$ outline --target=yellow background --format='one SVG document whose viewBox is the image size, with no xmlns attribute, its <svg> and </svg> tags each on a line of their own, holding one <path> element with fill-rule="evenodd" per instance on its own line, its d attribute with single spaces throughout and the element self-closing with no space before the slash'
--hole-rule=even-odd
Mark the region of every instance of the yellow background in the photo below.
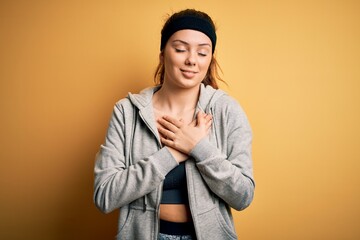
<svg viewBox="0 0 360 240">
<path fill-rule="evenodd" d="M 217 57 L 228 85 L 222 87 L 238 100 L 246 111 L 254 131 L 253 154 L 256 189 L 254 203 L 243 212 L 234 212 L 239 239 L 360 239 L 360 126 L 360 2 L 348 0 L 249 1 L 109 1 L 46 1 L 36 0 L 30 1 L 0 1 L 0 161 L 0 239 L 113 239 L 117 229 L 117 212 L 107 215 L 100 213 L 92 203 L 94 156 L 103 140 L 113 104 L 129 91 L 136 92 L 145 87 L 153 84 L 152 77 L 158 61 L 160 30 L 166 14 L 188 7 L 202 10 L 209 13 L 218 25 Z"/>
</svg>

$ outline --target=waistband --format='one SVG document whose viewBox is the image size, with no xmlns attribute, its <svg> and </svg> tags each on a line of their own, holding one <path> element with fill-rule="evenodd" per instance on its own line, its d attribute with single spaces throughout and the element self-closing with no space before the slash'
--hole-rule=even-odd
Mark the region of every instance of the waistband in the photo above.
<svg viewBox="0 0 360 240">
<path fill-rule="evenodd" d="M 163 220 L 160 220 L 160 232 L 165 234 L 174 235 L 190 235 L 195 236 L 195 231 L 194 227 L 193 222 L 187 222 L 183 223 L 171 222 Z"/>
</svg>

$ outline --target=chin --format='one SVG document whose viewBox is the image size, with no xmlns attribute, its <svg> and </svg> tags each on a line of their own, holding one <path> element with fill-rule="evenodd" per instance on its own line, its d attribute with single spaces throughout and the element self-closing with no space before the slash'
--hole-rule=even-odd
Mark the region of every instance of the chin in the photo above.
<svg viewBox="0 0 360 240">
<path fill-rule="evenodd" d="M 182 80 L 181 82 L 179 82 L 178 86 L 182 87 L 183 88 L 189 89 L 197 87 L 199 87 L 201 83 L 201 80 L 200 82 L 196 80 L 186 79 Z"/>
</svg>

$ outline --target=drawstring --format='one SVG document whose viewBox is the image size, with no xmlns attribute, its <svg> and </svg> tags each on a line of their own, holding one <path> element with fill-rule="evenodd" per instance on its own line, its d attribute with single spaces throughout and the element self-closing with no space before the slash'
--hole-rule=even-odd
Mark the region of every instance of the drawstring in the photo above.
<svg viewBox="0 0 360 240">
<path fill-rule="evenodd" d="M 216 134 L 215 127 L 211 127 L 211 129 L 213 133 L 215 138 L 215 142 L 217 143 L 217 139 Z M 214 192 L 211 191 L 212 199 L 214 205 L 216 203 L 215 196 Z M 211 106 L 209 109 L 209 113 L 213 116 L 213 112 Z M 209 141 L 212 139 L 210 139 L 212 136 L 212 134 L 211 133 L 209 137 Z M 215 126 L 215 124 L 213 121 L 213 124 L 211 125 Z M 214 117 L 213 120 L 214 121 Z"/>
<path fill-rule="evenodd" d="M 135 129 L 135 125 L 137 120 L 137 117 L 135 108 L 134 107 L 133 112 L 132 127 L 131 132 L 129 148 L 128 157 L 129 155 L 128 160 L 128 162 L 126 164 L 128 165 L 125 167 L 128 167 L 132 165 L 133 165 L 132 152 L 133 148 L 132 150 L 133 138 Z"/>
</svg>

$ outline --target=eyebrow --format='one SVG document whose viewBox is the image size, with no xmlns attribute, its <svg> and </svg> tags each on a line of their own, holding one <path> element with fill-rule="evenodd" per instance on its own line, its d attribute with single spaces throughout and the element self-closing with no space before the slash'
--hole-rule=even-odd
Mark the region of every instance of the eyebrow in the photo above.
<svg viewBox="0 0 360 240">
<path fill-rule="evenodd" d="M 188 42 L 181 40 L 176 39 L 176 40 L 171 41 L 174 42 L 172 43 L 179 42 L 186 45 L 190 45 Z M 198 44 L 198 46 L 207 46 L 211 47 L 211 44 L 207 43 L 200 43 L 202 44 Z"/>
</svg>

